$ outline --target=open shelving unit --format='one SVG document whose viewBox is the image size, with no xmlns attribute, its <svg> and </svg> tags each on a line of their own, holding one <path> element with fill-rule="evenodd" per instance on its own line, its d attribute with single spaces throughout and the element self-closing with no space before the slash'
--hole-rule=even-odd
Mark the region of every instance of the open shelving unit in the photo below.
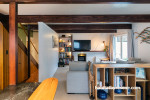
<svg viewBox="0 0 150 100">
<path fill-rule="evenodd" d="M 63 59 L 63 61 L 65 65 L 69 65 L 69 61 L 72 61 L 72 35 L 65 35 L 65 37 L 61 37 L 63 36 L 61 34 L 59 37 L 59 59 Z"/>
<path fill-rule="evenodd" d="M 100 73 L 100 80 L 98 80 L 102 82 L 102 86 L 108 87 L 110 86 L 113 87 L 114 87 L 115 83 L 115 81 L 114 81 L 116 76 L 119 76 L 124 82 L 124 86 L 122 87 L 136 87 L 136 85 L 137 83 L 141 85 L 143 89 L 143 100 L 146 100 L 146 95 L 148 95 L 150 96 L 150 89 L 149 91 L 150 87 L 150 66 L 145 68 L 146 70 L 146 74 L 147 78 L 146 80 L 144 79 L 136 79 L 136 68 L 139 67 L 133 64 L 133 66 L 129 67 L 127 63 L 126 67 L 118 67 L 118 65 L 116 64 L 94 64 L 94 72 L 95 82 L 95 86 L 98 87 L 97 82 L 97 71 L 101 72 Z M 105 100 L 139 100 L 141 99 L 137 99 L 137 90 L 135 89 L 131 89 L 131 93 L 129 95 L 128 93 L 128 89 L 123 89 L 123 92 L 119 94 L 115 93 L 116 92 L 112 89 L 108 89 L 108 98 Z M 109 83 L 108 81 L 109 86 L 108 86 L 105 86 L 105 72 L 106 68 L 108 69 Z M 123 72 L 121 73 L 115 72 L 115 68 L 127 68 L 128 70 L 128 72 Z M 95 88 L 95 100 L 102 100 L 97 98 L 97 90 L 101 89 L 100 86 L 99 88 Z M 147 88 L 146 90 L 146 85 L 148 85 Z M 109 66 L 113 65 L 112 66 L 112 67 Z M 117 65 L 116 67 L 114 66 Z M 146 93 L 147 91 L 147 94 Z"/>
</svg>

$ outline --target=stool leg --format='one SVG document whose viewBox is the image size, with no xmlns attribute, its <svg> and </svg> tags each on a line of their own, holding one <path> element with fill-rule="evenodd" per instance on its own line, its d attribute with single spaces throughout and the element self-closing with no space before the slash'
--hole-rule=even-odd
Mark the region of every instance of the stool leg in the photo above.
<svg viewBox="0 0 150 100">
<path fill-rule="evenodd" d="M 91 83 L 90 81 L 89 90 L 90 88 L 89 93 L 90 98 L 91 96 Z"/>
<path fill-rule="evenodd" d="M 95 88 L 94 87 L 94 82 L 92 82 L 92 94 L 94 98 L 95 93 L 94 92 Z"/>
</svg>

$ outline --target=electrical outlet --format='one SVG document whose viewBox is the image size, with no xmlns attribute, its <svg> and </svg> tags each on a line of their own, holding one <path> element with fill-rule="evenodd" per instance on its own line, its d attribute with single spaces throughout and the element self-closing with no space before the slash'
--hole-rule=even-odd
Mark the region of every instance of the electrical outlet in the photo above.
<svg viewBox="0 0 150 100">
<path fill-rule="evenodd" d="M 6 50 L 6 54 L 8 54 L 8 50 Z"/>
</svg>

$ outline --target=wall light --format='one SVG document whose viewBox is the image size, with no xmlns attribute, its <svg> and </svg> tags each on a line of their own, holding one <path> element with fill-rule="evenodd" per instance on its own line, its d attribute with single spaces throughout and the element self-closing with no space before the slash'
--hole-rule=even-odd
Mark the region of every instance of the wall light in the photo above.
<svg viewBox="0 0 150 100">
<path fill-rule="evenodd" d="M 103 41 L 104 47 L 105 45 L 105 41 Z"/>
<path fill-rule="evenodd" d="M 106 46 L 105 41 L 103 41 L 104 49 L 106 49 Z"/>
</svg>

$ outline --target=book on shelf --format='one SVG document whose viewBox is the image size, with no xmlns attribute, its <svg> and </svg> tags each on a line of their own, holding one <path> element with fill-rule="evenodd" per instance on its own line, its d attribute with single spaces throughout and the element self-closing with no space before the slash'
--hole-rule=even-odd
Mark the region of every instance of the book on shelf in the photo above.
<svg viewBox="0 0 150 100">
<path fill-rule="evenodd" d="M 122 80 L 120 76 L 115 76 L 114 79 L 114 87 L 123 87 L 125 85 L 123 79 Z"/>
<path fill-rule="evenodd" d="M 60 53 L 59 56 L 59 58 L 66 58 L 67 57 L 67 53 Z"/>
<path fill-rule="evenodd" d="M 67 47 L 67 44 L 66 44 L 62 42 L 60 42 L 59 45 L 59 47 Z"/>
<path fill-rule="evenodd" d="M 102 87 L 102 81 L 97 80 L 97 85 L 98 87 Z"/>
<path fill-rule="evenodd" d="M 71 47 L 66 47 L 65 50 L 65 52 L 71 52 Z"/>
<path fill-rule="evenodd" d="M 64 43 L 59 43 L 59 47 L 68 48 L 72 49 L 71 48 L 71 46 Z"/>
<path fill-rule="evenodd" d="M 68 53 L 60 53 L 59 56 L 59 58 L 66 59 L 71 59 L 71 57 L 66 54 Z"/>
<path fill-rule="evenodd" d="M 66 65 L 69 64 L 69 59 L 64 59 L 64 62 Z"/>
</svg>

